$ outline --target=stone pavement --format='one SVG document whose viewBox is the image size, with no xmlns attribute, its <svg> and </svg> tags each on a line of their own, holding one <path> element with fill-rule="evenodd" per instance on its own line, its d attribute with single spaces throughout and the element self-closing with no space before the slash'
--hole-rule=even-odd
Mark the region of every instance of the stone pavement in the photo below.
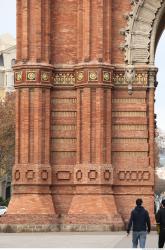
<svg viewBox="0 0 165 250">
<path fill-rule="evenodd" d="M 127 237 L 125 232 L 100 232 L 87 233 L 71 232 L 67 233 L 61 232 L 56 232 L 52 233 L 0 233 L 0 248 L 81 248 L 131 248 L 131 234 Z M 156 233 L 157 232 L 153 232 L 148 235 L 146 247 L 149 248 L 153 248 L 157 247 L 157 241 L 158 237 Z"/>
</svg>

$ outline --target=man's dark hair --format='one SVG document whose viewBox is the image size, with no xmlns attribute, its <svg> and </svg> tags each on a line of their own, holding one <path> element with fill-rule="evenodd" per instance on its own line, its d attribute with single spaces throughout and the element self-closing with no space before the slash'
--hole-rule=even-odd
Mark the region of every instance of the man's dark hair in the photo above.
<svg viewBox="0 0 165 250">
<path fill-rule="evenodd" d="M 161 201 L 163 202 L 162 203 L 163 207 L 165 207 L 165 199 Z"/>
<path fill-rule="evenodd" d="M 141 206 L 143 202 L 142 199 L 138 199 L 137 198 L 136 203 L 137 206 Z"/>
</svg>

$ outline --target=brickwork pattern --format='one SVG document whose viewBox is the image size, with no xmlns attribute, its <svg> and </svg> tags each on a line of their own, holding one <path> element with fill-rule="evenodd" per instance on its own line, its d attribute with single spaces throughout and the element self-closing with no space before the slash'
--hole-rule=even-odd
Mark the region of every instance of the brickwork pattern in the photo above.
<svg viewBox="0 0 165 250">
<path fill-rule="evenodd" d="M 134 205 L 136 197 L 143 197 L 145 206 L 151 212 L 153 222 L 153 202 L 154 168 L 154 86 L 157 70 L 139 66 L 135 70 L 135 77 L 132 83 L 133 89 L 132 96 L 128 92 L 128 84 L 125 77 L 125 70 L 124 53 L 120 47 L 124 39 L 120 31 L 127 23 L 124 14 L 131 11 L 132 6 L 129 0 L 122 1 L 118 0 L 101 1 L 89 0 L 43 0 L 17 0 L 17 63 L 15 67 L 16 107 L 16 161 L 13 170 L 13 194 L 8 211 L 8 216 L 14 216 L 20 214 L 20 223 L 24 224 L 29 223 L 33 224 L 33 219 L 29 215 L 37 214 L 41 218 L 35 222 L 40 225 L 44 216 L 49 215 L 53 218 L 59 217 L 58 223 L 50 220 L 50 224 L 72 225 L 91 224 L 103 224 L 107 223 L 120 229 L 128 219 L 129 212 Z M 21 218 L 22 213 L 27 216 L 26 222 Z M 12 218 L 6 217 L 6 221 L 12 222 Z"/>
</svg>

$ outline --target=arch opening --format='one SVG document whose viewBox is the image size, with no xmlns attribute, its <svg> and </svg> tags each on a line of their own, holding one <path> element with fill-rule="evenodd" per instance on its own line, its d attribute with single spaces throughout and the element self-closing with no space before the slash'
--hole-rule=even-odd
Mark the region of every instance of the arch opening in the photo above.
<svg viewBox="0 0 165 250">
<path fill-rule="evenodd" d="M 163 94 L 165 91 L 164 79 L 165 79 L 164 65 L 165 63 L 164 59 L 165 57 L 165 21 L 164 23 L 165 17 L 165 2 L 164 2 L 158 12 L 156 16 L 151 34 L 150 53 L 150 61 L 154 66 L 158 68 L 157 79 L 158 83 L 158 87 L 156 88 L 155 95 L 155 103 L 154 105 L 156 117 L 156 129 L 157 133 L 156 133 L 155 156 L 155 165 L 156 169 L 155 174 L 155 190 L 156 198 L 160 202 L 164 196 L 165 188 L 164 189 L 165 183 L 165 140 L 165 130 L 164 111 L 165 103 Z"/>
</svg>

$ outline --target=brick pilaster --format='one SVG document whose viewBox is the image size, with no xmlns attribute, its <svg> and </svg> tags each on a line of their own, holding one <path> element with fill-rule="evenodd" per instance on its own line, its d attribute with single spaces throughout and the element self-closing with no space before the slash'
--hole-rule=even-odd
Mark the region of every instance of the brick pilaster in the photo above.
<svg viewBox="0 0 165 250">
<path fill-rule="evenodd" d="M 16 157 L 15 164 L 13 168 L 13 194 L 9 205 L 8 214 L 55 214 L 54 205 L 52 199 L 50 187 L 52 183 L 52 171 L 50 163 L 50 115 L 51 111 L 50 106 L 50 90 L 52 86 L 53 68 L 49 63 L 50 57 L 50 1 L 48 0 L 43 1 L 33 0 L 17 0 L 17 24 L 18 28 L 17 37 L 17 63 L 14 68 L 15 74 L 16 102 Z"/>
</svg>

